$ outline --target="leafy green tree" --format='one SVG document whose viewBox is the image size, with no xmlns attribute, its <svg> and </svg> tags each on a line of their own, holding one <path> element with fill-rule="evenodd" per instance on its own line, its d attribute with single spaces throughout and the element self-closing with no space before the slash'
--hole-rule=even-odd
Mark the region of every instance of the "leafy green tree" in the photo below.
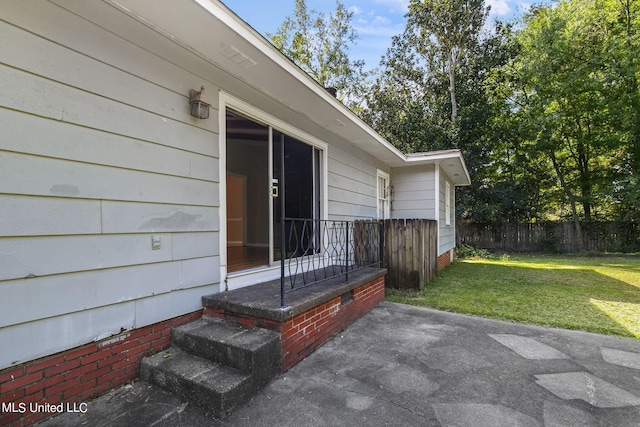
<svg viewBox="0 0 640 427">
<path fill-rule="evenodd" d="M 478 222 L 514 221 L 571 217 L 579 230 L 582 220 L 617 219 L 640 221 L 640 0 L 561 0 L 555 5 L 535 6 L 516 28 L 498 23 L 491 31 L 485 31 L 488 9 L 481 0 L 410 0 L 406 31 L 395 37 L 374 80 L 367 81 L 361 62 L 350 62 L 347 48 L 357 39 L 350 22 L 354 16 L 338 2 L 336 12 L 328 18 L 307 9 L 304 0 L 296 0 L 296 11 L 271 38 L 273 43 L 324 86 L 338 87 L 340 98 L 404 153 L 459 148 L 463 151 L 472 179 L 472 186 L 459 190 L 459 215 Z"/>
<path fill-rule="evenodd" d="M 472 185 L 458 190 L 462 218 L 478 222 L 527 221 L 538 217 L 543 206 L 539 194 L 548 174 L 523 154 L 523 141 L 520 135 L 520 124 L 511 113 L 511 107 L 502 88 L 509 76 L 501 72 L 502 66 L 518 55 L 518 45 L 514 42 L 512 26 L 497 23 L 493 32 L 485 35 L 469 53 L 460 70 L 459 81 L 465 83 L 459 85 L 460 113 L 458 136 L 460 147 L 463 151 L 472 177 Z"/>
<path fill-rule="evenodd" d="M 428 65 L 428 69 L 435 74 L 443 71 L 448 77 L 451 113 L 450 117 L 452 125 L 456 123 L 458 115 L 458 105 L 456 89 L 457 70 L 461 62 L 470 50 L 477 46 L 479 39 L 479 35 L 488 15 L 489 9 L 485 7 L 484 0 L 411 0 L 409 5 L 408 22 L 404 38 L 416 51 Z"/>
<path fill-rule="evenodd" d="M 616 153 L 617 162 L 614 166 L 615 173 L 611 180 L 612 184 L 610 201 L 617 207 L 616 212 L 620 219 L 640 222 L 640 138 L 640 88 L 638 82 L 640 75 L 640 2 L 636 0 L 611 0 L 606 3 L 606 7 L 599 10 L 607 24 L 607 32 L 609 36 L 605 41 L 604 53 L 605 57 L 603 61 L 607 66 L 607 82 L 609 105 L 609 114 L 613 118 L 612 125 L 618 132 L 623 148 Z"/>
<path fill-rule="evenodd" d="M 287 17 L 275 33 L 267 35 L 275 46 L 324 87 L 336 89 L 338 98 L 348 106 L 356 110 L 360 106 L 368 74 L 363 70 L 364 60 L 351 61 L 348 55 L 350 46 L 356 43 L 358 38 L 357 32 L 352 25 L 353 15 L 340 1 L 336 1 L 336 10 L 328 16 L 313 10 L 309 10 L 305 0 L 295 0 L 295 8 L 293 16 Z"/>
<path fill-rule="evenodd" d="M 403 34 L 394 37 L 391 46 L 381 64 L 384 68 L 366 98 L 369 109 L 362 114 L 373 126 L 404 151 L 419 151 L 427 149 L 444 149 L 460 145 L 458 139 L 459 99 L 457 81 L 471 52 L 480 45 L 480 32 L 485 22 L 488 12 L 483 0 L 410 0 L 407 25 Z"/>
<path fill-rule="evenodd" d="M 639 171 L 636 156 L 638 149 L 638 48 L 638 27 L 628 23 L 638 22 L 636 2 L 621 0 L 564 0 L 553 6 L 536 7 L 525 20 L 526 25 L 517 37 L 522 49 L 511 68 L 517 70 L 512 76 L 513 102 L 518 108 L 516 112 L 527 125 L 528 135 L 523 136 L 531 142 L 529 155 L 533 158 L 545 159 L 551 166 L 564 197 L 558 204 L 567 203 L 577 229 L 581 219 L 611 218 L 613 214 L 612 204 L 629 208 L 629 191 L 637 198 L 638 194 L 632 178 Z"/>
<path fill-rule="evenodd" d="M 472 179 L 472 186 L 458 190 L 458 216 L 481 222 L 495 222 L 507 219 L 515 221 L 529 219 L 537 215 L 539 204 L 539 180 L 530 176 L 522 159 L 514 154 L 519 140 L 511 130 L 512 120 L 503 110 L 509 111 L 507 101 L 497 89 L 507 75 L 493 72 L 513 59 L 518 52 L 510 25 L 497 24 L 492 31 L 481 31 L 488 10 L 479 2 L 441 1 L 425 2 L 413 1 L 410 6 L 407 29 L 395 38 L 382 63 L 382 69 L 367 98 L 367 108 L 362 117 L 391 142 L 405 152 L 412 152 L 458 148 L 463 151 Z M 439 21 L 422 15 L 433 14 L 435 9 L 442 15 L 448 12 L 450 16 L 441 16 Z"/>
</svg>

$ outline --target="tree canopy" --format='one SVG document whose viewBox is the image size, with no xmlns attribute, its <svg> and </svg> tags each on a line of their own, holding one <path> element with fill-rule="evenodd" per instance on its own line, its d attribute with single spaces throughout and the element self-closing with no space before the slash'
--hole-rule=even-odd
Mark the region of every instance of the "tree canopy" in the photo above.
<svg viewBox="0 0 640 427">
<path fill-rule="evenodd" d="M 473 186 L 459 190 L 458 214 L 465 219 L 479 222 L 572 219 L 578 228 L 583 220 L 640 220 L 640 0 L 561 0 L 554 4 L 533 6 L 523 18 L 513 23 L 487 22 L 488 10 L 483 0 L 410 0 L 405 31 L 394 38 L 375 75 L 365 76 L 361 62 L 348 60 L 348 46 L 357 36 L 350 24 L 353 17 L 339 1 L 330 19 L 307 10 L 304 0 L 296 0 L 295 16 L 287 19 L 271 40 L 324 86 L 337 86 L 344 99 L 358 99 L 349 105 L 370 125 L 405 153 L 454 148 L 462 149 L 471 175 Z"/>
<path fill-rule="evenodd" d="M 338 99 L 354 109 L 360 104 L 363 89 L 366 82 L 367 74 L 363 69 L 365 61 L 359 60 L 350 60 L 349 55 L 350 46 L 356 43 L 358 38 L 357 32 L 352 25 L 353 13 L 345 8 L 341 2 L 336 1 L 336 10 L 328 16 L 308 8 L 305 0 L 295 0 L 295 6 L 294 15 L 286 18 L 275 33 L 267 35 L 275 46 L 286 55 L 324 87 L 336 89 Z"/>
<path fill-rule="evenodd" d="M 509 100 L 516 107 L 511 112 L 524 127 L 522 137 L 527 143 L 527 153 L 533 161 L 544 162 L 554 176 L 558 190 L 549 196 L 547 205 L 561 213 L 567 212 L 574 220 L 613 219 L 638 219 L 637 176 L 640 172 L 638 159 L 640 115 L 638 83 L 640 46 L 638 12 L 638 2 L 630 0 L 564 0 L 555 5 L 535 8 L 524 19 L 525 26 L 517 35 L 519 53 L 510 65 Z"/>
</svg>

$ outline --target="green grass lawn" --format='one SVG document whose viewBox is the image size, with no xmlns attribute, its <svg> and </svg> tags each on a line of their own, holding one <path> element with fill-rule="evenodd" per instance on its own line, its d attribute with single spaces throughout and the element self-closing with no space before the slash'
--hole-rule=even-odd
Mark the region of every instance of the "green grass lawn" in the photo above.
<svg viewBox="0 0 640 427">
<path fill-rule="evenodd" d="M 640 256 L 616 256 L 594 257 L 542 255 L 517 255 L 498 259 L 459 260 L 444 270 L 420 292 L 388 290 L 386 300 L 448 311 L 532 324 L 640 338 Z"/>
</svg>

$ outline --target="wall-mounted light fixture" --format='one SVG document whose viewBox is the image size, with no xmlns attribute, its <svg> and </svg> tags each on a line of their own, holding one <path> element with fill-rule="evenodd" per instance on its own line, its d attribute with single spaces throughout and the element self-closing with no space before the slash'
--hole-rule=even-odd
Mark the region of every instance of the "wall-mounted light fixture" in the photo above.
<svg viewBox="0 0 640 427">
<path fill-rule="evenodd" d="M 189 92 L 189 100 L 191 111 L 191 115 L 198 118 L 203 119 L 207 119 L 209 116 L 209 108 L 211 104 L 207 100 L 204 95 L 204 86 L 202 86 L 200 91 L 196 91 L 192 89 Z"/>
</svg>

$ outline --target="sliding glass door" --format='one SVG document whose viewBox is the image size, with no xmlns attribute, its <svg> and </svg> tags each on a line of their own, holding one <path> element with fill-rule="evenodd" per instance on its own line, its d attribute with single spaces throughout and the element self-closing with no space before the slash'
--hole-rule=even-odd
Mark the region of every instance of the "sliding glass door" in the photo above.
<svg viewBox="0 0 640 427">
<path fill-rule="evenodd" d="M 321 214 L 321 150 L 277 130 L 247 118 L 231 110 L 227 110 L 226 117 L 227 189 L 227 271 L 232 272 L 267 266 L 280 259 L 281 230 L 280 225 L 281 218 L 319 219 Z"/>
</svg>

